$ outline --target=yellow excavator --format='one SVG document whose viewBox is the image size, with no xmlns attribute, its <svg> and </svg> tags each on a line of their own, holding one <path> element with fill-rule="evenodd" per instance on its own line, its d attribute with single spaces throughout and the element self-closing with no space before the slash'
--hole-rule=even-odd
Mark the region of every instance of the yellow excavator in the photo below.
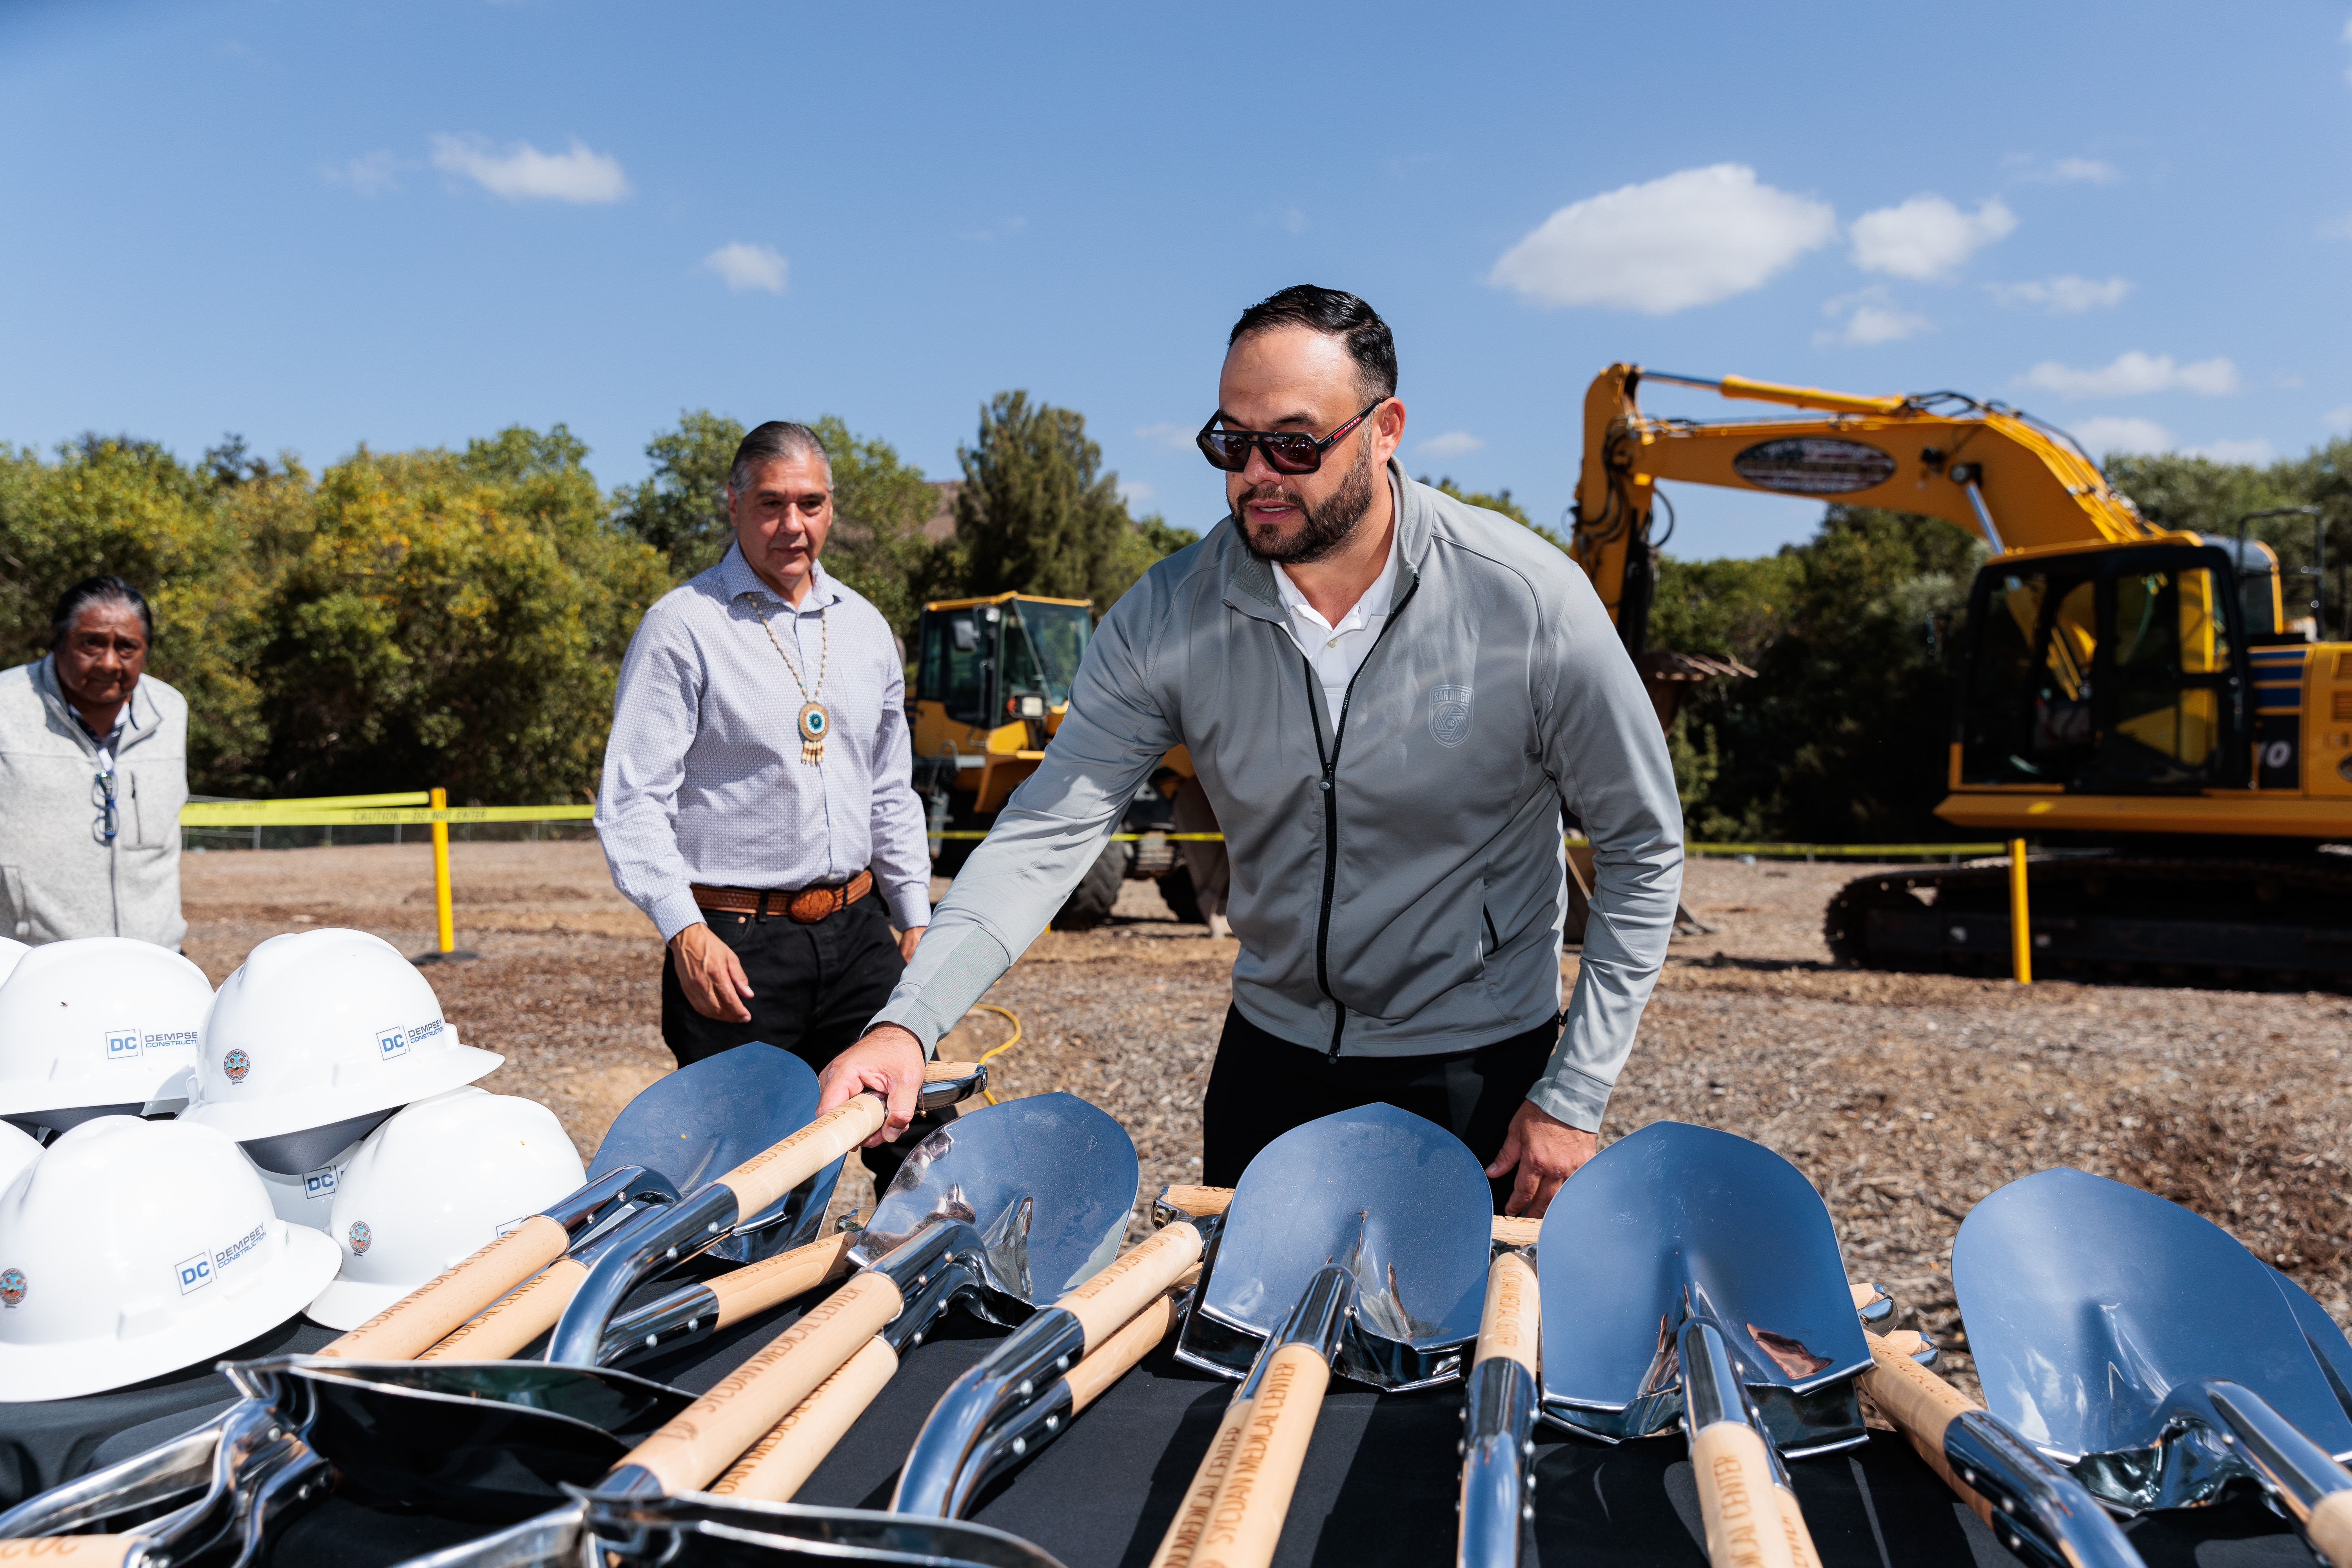
<svg viewBox="0 0 2352 1568">
<path fill-rule="evenodd" d="M 1920 514 L 1970 530 L 1993 552 L 1971 586 L 1939 816 L 1970 833 L 2033 837 L 2043 847 L 2032 869 L 2032 937 L 2037 967 L 2069 974 L 2294 983 L 2352 981 L 2352 856 L 2329 851 L 2352 842 L 2352 645 L 2318 641 L 2320 619 L 2284 621 L 2277 557 L 2264 543 L 2154 526 L 2063 432 L 2010 407 L 1950 393 L 1868 397 L 1748 380 L 1669 375 L 1619 363 L 1590 384 L 1571 546 L 1632 654 L 1643 655 L 1656 583 L 1650 526 L 1659 481 L 1709 484 Z M 1871 967 L 2001 972 L 2011 947 L 2003 870 L 1957 866 L 1873 874 L 1845 886 L 1829 906 L 1825 935 L 1838 958 Z M 1645 416 L 1635 398 L 1643 381 L 1698 388 L 1792 411 L 1763 418 L 1695 420 Z"/>
<path fill-rule="evenodd" d="M 937 873 L 952 877 L 973 847 L 973 840 L 936 837 L 946 831 L 985 831 L 1017 785 L 1034 772 L 1067 708 L 1069 689 L 1093 628 L 1092 602 L 1011 593 L 933 602 L 922 606 L 913 673 L 906 689 L 917 793 L 926 803 Z M 1171 840 L 1177 791 L 1192 771 L 1187 752 L 1171 751 L 1129 806 L 1120 828 L 1140 838 L 1108 844 L 1052 921 L 1056 930 L 1085 930 L 1108 921 L 1125 879 L 1153 879 L 1179 921 L 1201 919 L 1189 869 Z"/>
</svg>

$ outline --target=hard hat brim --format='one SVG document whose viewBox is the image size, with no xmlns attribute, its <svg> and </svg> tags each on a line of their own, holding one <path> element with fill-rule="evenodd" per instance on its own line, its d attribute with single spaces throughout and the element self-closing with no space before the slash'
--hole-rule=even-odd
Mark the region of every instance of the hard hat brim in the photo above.
<svg viewBox="0 0 2352 1568">
<path fill-rule="evenodd" d="M 333 1279 L 303 1309 L 305 1316 L 322 1326 L 346 1331 L 356 1328 L 429 1281 L 421 1279 L 409 1284 L 379 1284 L 337 1279 Z"/>
<path fill-rule="evenodd" d="M 341 1250 L 323 1233 L 277 1220 L 285 1229 L 285 1247 L 269 1274 L 242 1292 L 193 1308 L 170 1327 L 125 1341 L 110 1335 L 26 1345 L 0 1342 L 0 1405 L 63 1399 L 118 1389 L 217 1357 L 301 1312 L 340 1267 Z"/>
<path fill-rule="evenodd" d="M 501 1054 L 459 1044 L 412 1061 L 384 1064 L 381 1082 L 356 1088 L 331 1085 L 250 1101 L 191 1103 L 179 1120 L 212 1128 L 240 1142 L 275 1137 L 346 1120 L 375 1110 L 397 1108 L 475 1082 L 503 1064 Z"/>
</svg>

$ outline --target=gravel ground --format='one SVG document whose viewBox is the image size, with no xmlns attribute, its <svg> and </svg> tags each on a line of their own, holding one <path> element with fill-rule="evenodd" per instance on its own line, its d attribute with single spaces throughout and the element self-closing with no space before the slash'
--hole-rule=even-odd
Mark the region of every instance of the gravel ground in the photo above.
<svg viewBox="0 0 2352 1568">
<path fill-rule="evenodd" d="M 1951 1236 L 1973 1203 L 2016 1176 L 2063 1163 L 2136 1183 L 2211 1217 L 2302 1282 L 2340 1321 L 2352 1322 L 2352 1213 L 2345 1195 L 2345 1047 L 2352 1039 L 2352 999 L 2332 994 L 2198 991 L 1871 973 L 1832 967 L 1819 931 L 1831 891 L 1865 867 L 1701 861 L 1691 866 L 1685 901 L 1717 931 L 1678 940 L 1612 1109 L 1608 1137 L 1664 1117 L 1719 1127 L 1768 1143 L 1801 1167 L 1828 1199 L 1853 1278 L 1886 1284 L 1912 1323 L 1955 1349 L 1943 1370 L 1972 1384 L 1948 1276 Z M 584 1152 L 627 1099 L 670 1066 L 657 1029 L 659 949 L 650 927 L 613 892 L 593 843 L 453 846 L 458 942 L 481 958 L 425 970 L 464 1038 L 508 1055 L 489 1088 L 537 1097 L 556 1110 Z M 1129 883 L 1111 928 L 1045 936 L 986 999 L 1020 1016 L 1022 1041 L 992 1065 L 1000 1099 L 1066 1089 L 1118 1116 L 1137 1142 L 1146 1190 L 1198 1177 L 1199 1108 L 1223 1013 L 1235 944 L 1172 921 L 1149 884 Z M 184 862 L 189 952 L 218 982 L 265 935 L 310 925 L 348 924 L 377 931 L 411 954 L 433 947 L 429 850 L 416 846 L 192 855 Z M 975 1013 L 945 1053 L 971 1058 L 1011 1037 L 1001 1016 Z M 871 1194 L 852 1162 L 836 1206 L 863 1206 Z"/>
</svg>

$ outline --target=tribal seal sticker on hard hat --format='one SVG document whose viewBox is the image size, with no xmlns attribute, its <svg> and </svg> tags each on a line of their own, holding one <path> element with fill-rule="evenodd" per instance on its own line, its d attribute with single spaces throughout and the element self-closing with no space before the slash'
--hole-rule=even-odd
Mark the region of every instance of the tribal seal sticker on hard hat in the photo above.
<svg viewBox="0 0 2352 1568">
<path fill-rule="evenodd" d="M 242 1083 L 250 1072 L 251 1061 L 248 1053 L 242 1049 L 233 1049 L 223 1058 L 223 1073 L 232 1083 Z"/>
<path fill-rule="evenodd" d="M 26 1298 L 27 1284 L 26 1274 L 19 1268 L 0 1268 L 0 1309 L 14 1309 L 21 1305 Z"/>
<path fill-rule="evenodd" d="M 373 1240 L 372 1231 L 364 1221 L 355 1221 L 351 1224 L 348 1234 L 351 1247 L 353 1256 L 365 1256 Z"/>
</svg>

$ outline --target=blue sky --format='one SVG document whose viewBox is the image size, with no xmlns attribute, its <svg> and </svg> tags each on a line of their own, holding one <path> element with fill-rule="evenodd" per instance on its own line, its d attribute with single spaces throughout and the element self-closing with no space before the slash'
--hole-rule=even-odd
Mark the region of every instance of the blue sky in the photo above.
<svg viewBox="0 0 2352 1568">
<path fill-rule="evenodd" d="M 1355 289 L 1390 318 L 1400 341 L 1409 468 L 1514 490 L 1541 520 L 1558 519 L 1574 487 L 1582 387 L 1611 360 L 1883 393 L 1951 387 L 2020 403 L 2102 446 L 2287 456 L 2352 427 L 2347 279 L 2352 265 L 2352 6 L 2164 5 L 1446 7 L 620 6 L 583 3 L 16 4 L 0 11 L 0 439 L 45 447 L 88 428 L 155 437 L 191 458 L 228 429 L 320 465 L 354 447 L 454 443 L 511 423 L 569 423 L 607 484 L 641 476 L 645 440 L 690 405 L 756 419 L 834 412 L 944 478 L 990 394 L 1012 386 L 1081 411 L 1139 506 L 1198 529 L 1223 512 L 1219 479 L 1192 451 L 1230 321 L 1247 302 L 1299 279 Z M 1809 532 L 1817 506 L 1683 489 L 1677 554 L 1756 554 Z M 1660 388 L 1661 412 L 1757 412 Z"/>
</svg>

